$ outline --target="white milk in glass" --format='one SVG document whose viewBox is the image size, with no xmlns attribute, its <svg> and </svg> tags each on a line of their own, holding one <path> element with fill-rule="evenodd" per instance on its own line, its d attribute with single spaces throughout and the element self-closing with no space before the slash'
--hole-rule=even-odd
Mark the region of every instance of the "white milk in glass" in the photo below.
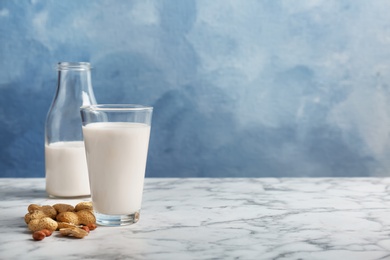
<svg viewBox="0 0 390 260">
<path fill-rule="evenodd" d="M 61 197 L 88 196 L 90 192 L 88 173 L 86 161 L 85 150 L 83 141 L 72 141 L 70 142 L 57 142 L 45 145 L 45 155 L 46 177 L 46 189 L 49 194 L 54 196 Z"/>
<path fill-rule="evenodd" d="M 144 181 L 150 131 L 150 126 L 146 124 L 136 123 L 108 122 L 101 122 L 97 123 L 93 123 L 83 126 L 83 133 L 89 170 L 89 174 L 94 210 L 100 213 L 109 215 L 132 214 L 140 210 L 141 206 Z"/>
</svg>

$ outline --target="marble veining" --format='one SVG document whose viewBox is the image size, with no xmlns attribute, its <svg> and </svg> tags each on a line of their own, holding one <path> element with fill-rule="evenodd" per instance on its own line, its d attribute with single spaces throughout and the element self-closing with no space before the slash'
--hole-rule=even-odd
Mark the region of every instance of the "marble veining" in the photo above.
<svg viewBox="0 0 390 260">
<path fill-rule="evenodd" d="M 29 203 L 52 204 L 61 202 L 75 204 L 82 200 L 59 200 L 48 198 L 44 190 L 44 179 L 0 179 L 0 259 L 82 259 L 365 259 L 390 259 L 390 178 L 198 178 L 150 178 L 146 179 L 141 217 L 139 222 L 131 226 L 121 227 L 100 227 L 81 240 L 62 237 L 58 234 L 39 242 L 33 241 L 23 219 Z"/>
</svg>

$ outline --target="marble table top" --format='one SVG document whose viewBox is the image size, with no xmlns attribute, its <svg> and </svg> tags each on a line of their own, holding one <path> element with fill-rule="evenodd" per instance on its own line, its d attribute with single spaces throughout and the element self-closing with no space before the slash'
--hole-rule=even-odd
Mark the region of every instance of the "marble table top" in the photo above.
<svg viewBox="0 0 390 260">
<path fill-rule="evenodd" d="M 30 203 L 45 204 L 66 203 L 74 205 L 83 200 L 59 200 L 48 198 L 44 190 L 45 179 L 0 179 L 0 259 L 356 259 L 390 259 L 390 178 L 384 178 L 226 178 L 210 178 L 190 179 L 186 178 L 146 179 L 142 210 L 139 222 L 131 226 L 119 227 L 99 227 L 88 236 L 82 239 L 75 239 L 54 235 L 41 241 L 33 241 L 23 218 Z"/>
</svg>

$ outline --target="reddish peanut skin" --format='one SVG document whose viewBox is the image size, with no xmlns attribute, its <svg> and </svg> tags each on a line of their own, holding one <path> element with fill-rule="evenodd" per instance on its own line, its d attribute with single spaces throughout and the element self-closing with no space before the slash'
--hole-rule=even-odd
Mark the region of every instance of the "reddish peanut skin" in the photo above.
<svg viewBox="0 0 390 260">
<path fill-rule="evenodd" d="M 81 229 L 82 229 L 89 233 L 90 231 L 91 230 L 87 227 L 89 226 L 82 226 Z"/>
<path fill-rule="evenodd" d="M 39 241 L 43 240 L 46 236 L 44 232 L 40 231 L 35 231 L 32 236 L 34 240 Z"/>
<path fill-rule="evenodd" d="M 52 235 L 52 231 L 51 231 L 47 229 L 44 229 L 40 231 L 43 232 L 46 236 L 47 237 L 51 236 Z"/>
<path fill-rule="evenodd" d="M 86 226 L 90 229 L 88 230 L 94 230 L 98 227 L 97 226 L 96 224 L 89 224 Z"/>
</svg>

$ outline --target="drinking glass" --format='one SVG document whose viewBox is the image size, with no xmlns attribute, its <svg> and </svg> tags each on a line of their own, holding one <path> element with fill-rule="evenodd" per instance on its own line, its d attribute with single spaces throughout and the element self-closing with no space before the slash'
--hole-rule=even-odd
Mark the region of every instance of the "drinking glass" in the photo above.
<svg viewBox="0 0 390 260">
<path fill-rule="evenodd" d="M 93 207 L 98 224 L 102 225 L 113 226 L 128 225 L 138 222 L 140 214 L 147 158 L 150 135 L 152 112 L 154 108 L 146 106 L 129 104 L 102 104 L 98 105 L 90 105 L 81 107 L 82 128 L 83 132 Z"/>
</svg>

